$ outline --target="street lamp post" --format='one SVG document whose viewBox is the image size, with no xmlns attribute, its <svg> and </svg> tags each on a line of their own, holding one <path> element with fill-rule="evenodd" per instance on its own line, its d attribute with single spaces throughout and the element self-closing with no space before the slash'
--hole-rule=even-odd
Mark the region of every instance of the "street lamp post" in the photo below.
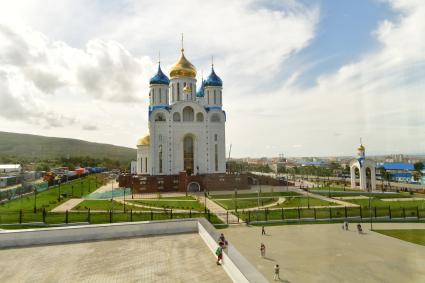
<svg viewBox="0 0 425 283">
<path fill-rule="evenodd" d="M 206 188 L 204 188 L 204 211 L 206 215 L 207 206 L 206 208 L 207 204 L 206 206 L 207 199 L 206 201 L 207 198 L 207 195 Z"/>
<path fill-rule="evenodd" d="M 308 208 L 310 208 L 309 195 L 309 190 L 307 186 L 307 192 L 308 204 Z"/>
<path fill-rule="evenodd" d="M 369 209 L 370 225 L 370 230 L 374 229 L 373 228 L 372 219 L 372 211 L 371 202 L 372 192 L 372 188 L 370 188 L 369 191 Z"/>
<path fill-rule="evenodd" d="M 126 211 L 126 205 L 125 200 L 126 188 L 124 188 L 124 204 L 123 202 L 124 208 L 124 214 Z"/>
<path fill-rule="evenodd" d="M 111 210 L 113 214 L 113 179 L 112 177 L 111 186 Z"/>
<path fill-rule="evenodd" d="M 37 209 L 36 206 L 36 202 L 37 190 L 35 185 L 34 187 L 34 212 L 35 214 Z"/>
<path fill-rule="evenodd" d="M 258 214 L 260 203 L 259 198 L 260 200 L 260 193 L 257 189 L 257 222 L 258 220 Z"/>
<path fill-rule="evenodd" d="M 58 183 L 58 201 L 60 201 L 60 193 L 61 195 L 60 191 L 61 187 L 60 188 L 61 184 L 61 180 L 59 178 Z"/>
<path fill-rule="evenodd" d="M 237 188 L 235 188 L 235 212 L 237 212 Z"/>
</svg>

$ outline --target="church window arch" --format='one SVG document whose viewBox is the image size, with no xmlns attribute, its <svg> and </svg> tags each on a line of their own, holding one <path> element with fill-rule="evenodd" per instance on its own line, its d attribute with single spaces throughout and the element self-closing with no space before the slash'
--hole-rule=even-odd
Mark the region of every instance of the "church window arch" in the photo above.
<svg viewBox="0 0 425 283">
<path fill-rule="evenodd" d="M 183 110 L 183 121 L 186 122 L 193 122 L 194 120 L 194 111 L 192 107 L 188 106 L 186 106 Z"/>
<path fill-rule="evenodd" d="M 213 96 L 214 104 L 217 104 L 216 90 L 214 90 Z"/>
<path fill-rule="evenodd" d="M 179 112 L 175 112 L 173 115 L 173 121 L 176 122 L 180 122 L 181 120 L 180 113 Z"/>
<path fill-rule="evenodd" d="M 163 159 L 162 157 L 163 153 L 162 149 L 162 145 L 159 145 L 158 158 L 159 156 L 159 173 L 163 173 Z"/>
<path fill-rule="evenodd" d="M 162 113 L 158 113 L 155 115 L 155 119 L 153 120 L 158 121 L 166 121 L 165 119 L 165 115 Z"/>
<path fill-rule="evenodd" d="M 186 135 L 183 140 L 183 158 L 184 162 L 183 167 L 184 165 L 184 169 L 190 176 L 194 171 L 194 140 L 193 136 L 189 135 Z"/>
<path fill-rule="evenodd" d="M 177 101 L 180 101 L 180 83 L 177 83 Z"/>
<path fill-rule="evenodd" d="M 216 113 L 214 113 L 211 117 L 211 122 L 219 122 L 221 121 L 220 116 Z"/>
<path fill-rule="evenodd" d="M 203 122 L 204 120 L 204 115 L 200 112 L 198 112 L 196 116 L 197 123 L 198 122 Z"/>
</svg>

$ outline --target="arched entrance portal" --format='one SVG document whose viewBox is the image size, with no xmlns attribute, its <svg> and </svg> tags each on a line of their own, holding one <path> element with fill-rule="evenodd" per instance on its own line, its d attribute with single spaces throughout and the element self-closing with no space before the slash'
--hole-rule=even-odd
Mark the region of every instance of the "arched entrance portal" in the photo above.
<svg viewBox="0 0 425 283">
<path fill-rule="evenodd" d="M 199 183 L 195 182 L 190 182 L 187 187 L 187 191 L 190 192 L 197 192 L 201 191 L 201 188 Z"/>
<path fill-rule="evenodd" d="M 183 145 L 184 151 L 184 169 L 188 175 L 189 175 L 193 174 L 194 170 L 194 140 L 193 136 L 189 135 L 188 135 L 184 137 Z"/>
</svg>

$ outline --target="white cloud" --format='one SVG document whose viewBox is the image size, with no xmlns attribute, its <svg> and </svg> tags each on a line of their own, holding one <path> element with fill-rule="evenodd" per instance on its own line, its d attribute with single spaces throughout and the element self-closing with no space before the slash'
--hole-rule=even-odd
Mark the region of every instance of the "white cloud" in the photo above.
<svg viewBox="0 0 425 283">
<path fill-rule="evenodd" d="M 61 130 L 49 131 L 42 125 L 35 127 L 15 112 L 21 131 L 54 135 L 62 135 L 132 146 L 137 136 L 147 131 L 147 103 L 148 81 L 155 71 L 156 53 L 161 50 L 164 69 L 169 68 L 178 57 L 180 33 L 184 31 L 186 38 L 185 45 L 189 59 L 198 67 L 199 78 L 202 68 L 206 77 L 209 71 L 210 55 L 216 55 L 216 68 L 224 79 L 230 108 L 231 96 L 235 98 L 249 95 L 248 90 L 257 86 L 243 82 L 259 78 L 257 74 L 275 70 L 291 54 L 305 47 L 313 37 L 318 15 L 317 7 L 307 7 L 290 1 L 279 6 L 284 10 L 275 10 L 255 1 L 185 1 L 176 6 L 174 1 L 155 2 L 147 1 L 102 2 L 72 1 L 43 1 L 44 9 L 38 9 L 40 1 L 17 1 L 3 5 L 0 13 L 3 23 L 0 27 L 0 68 L 22 79 L 22 92 L 14 92 L 15 102 L 19 105 L 32 105 L 21 101 L 30 88 L 34 101 L 40 104 L 38 109 L 50 108 L 49 113 L 54 113 L 58 116 L 74 117 L 75 125 L 66 127 L 66 131 Z M 103 131 L 90 131 L 94 126 Z"/>
<path fill-rule="evenodd" d="M 270 113 L 280 113 L 272 121 L 268 118 L 263 118 L 255 112 L 250 113 L 253 118 L 242 122 L 255 124 L 257 129 L 262 124 L 261 134 L 256 137 L 256 143 L 268 143 L 271 136 L 266 133 L 273 133 L 273 138 L 284 153 L 290 152 L 295 155 L 315 155 L 354 154 L 359 137 L 363 137 L 369 153 L 382 153 L 401 152 L 416 153 L 425 152 L 425 132 L 422 128 L 425 124 L 425 107 L 423 95 L 425 88 L 425 42 L 421 36 L 425 27 L 425 5 L 423 1 L 391 1 L 391 5 L 400 15 L 396 21 L 383 21 L 373 33 L 380 45 L 378 50 L 366 54 L 357 61 L 343 66 L 335 73 L 319 77 L 315 86 L 306 89 L 297 87 L 292 76 L 278 91 L 261 96 L 268 99 L 246 99 L 244 105 L 254 105 L 259 109 L 266 109 Z M 298 141 L 303 140 L 303 151 L 293 151 L 290 146 Z M 236 123 L 242 123 L 235 113 Z"/>
<path fill-rule="evenodd" d="M 318 77 L 316 86 L 305 88 L 298 86 L 297 81 L 306 66 L 301 66 L 290 75 L 286 81 L 276 81 L 276 75 L 285 68 L 285 60 L 309 45 L 314 37 L 320 14 L 318 6 L 306 6 L 296 1 L 180 1 L 177 6 L 174 1 L 59 1 L 43 0 L 43 9 L 39 9 L 41 1 L 16 1 L 0 5 L 0 17 L 4 22 L 0 26 L 0 70 L 3 75 L 0 102 L 14 105 L 0 116 L 3 129 L 77 138 L 133 146 L 137 137 L 147 132 L 147 103 L 148 81 L 155 71 L 157 52 L 161 51 L 164 69 L 168 69 L 177 59 L 180 46 L 180 33 L 184 31 L 186 55 L 197 67 L 199 75 L 204 69 L 204 77 L 208 75 L 211 54 L 215 56 L 215 69 L 224 81 L 224 107 L 227 113 L 227 142 L 233 144 L 232 156 L 250 155 L 257 156 L 284 154 L 297 155 L 349 154 L 353 152 L 359 137 L 363 136 L 368 152 L 400 152 L 425 151 L 425 133 L 421 129 L 425 121 L 423 100 L 425 67 L 425 42 L 421 36 L 425 26 L 425 15 L 423 1 L 388 1 L 399 16 L 396 20 L 385 20 L 372 32 L 380 47 L 363 55 L 359 60 L 341 67 L 337 72 Z M 66 128 L 44 129 L 49 125 L 54 126 L 56 118 Z"/>
</svg>

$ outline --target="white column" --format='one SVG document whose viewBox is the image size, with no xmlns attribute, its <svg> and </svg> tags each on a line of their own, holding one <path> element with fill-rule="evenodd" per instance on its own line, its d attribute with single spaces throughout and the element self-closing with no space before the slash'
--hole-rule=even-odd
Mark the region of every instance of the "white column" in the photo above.
<svg viewBox="0 0 425 283">
<path fill-rule="evenodd" d="M 350 171 L 351 183 L 351 188 L 356 188 L 356 183 L 355 168 L 356 168 L 354 165 L 350 167 Z"/>
<path fill-rule="evenodd" d="M 367 190 L 367 182 L 366 169 L 364 166 L 360 168 L 360 189 L 365 190 Z"/>
<path fill-rule="evenodd" d="M 371 186 L 372 190 L 376 190 L 376 171 L 375 167 L 371 167 Z"/>
</svg>

